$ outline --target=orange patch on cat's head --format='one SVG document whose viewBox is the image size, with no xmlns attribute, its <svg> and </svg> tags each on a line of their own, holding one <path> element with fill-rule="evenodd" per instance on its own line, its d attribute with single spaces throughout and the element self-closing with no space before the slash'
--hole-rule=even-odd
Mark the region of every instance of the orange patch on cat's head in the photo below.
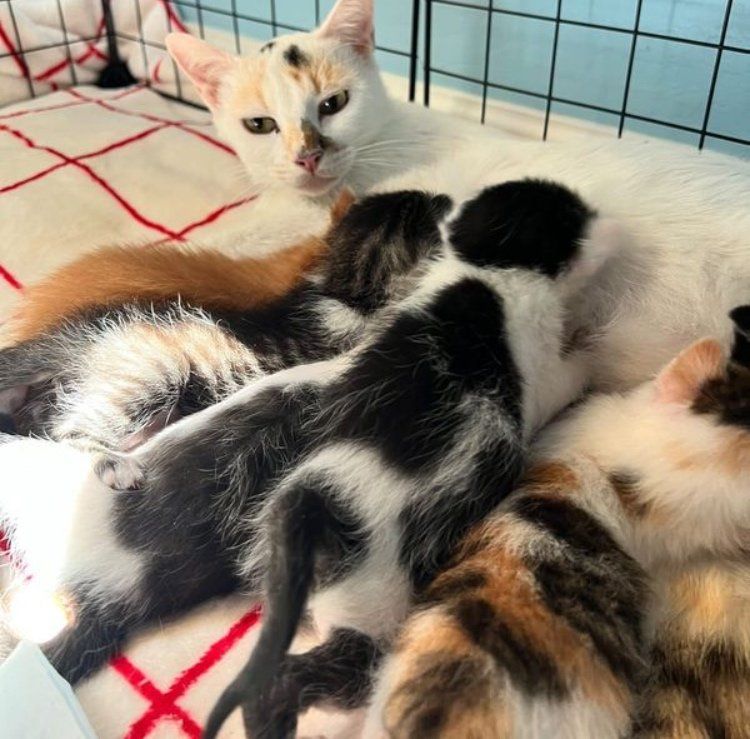
<svg viewBox="0 0 750 739">
<path fill-rule="evenodd" d="M 268 111 L 268 102 L 264 93 L 264 83 L 268 69 L 268 62 L 264 56 L 251 59 L 244 59 L 240 60 L 241 68 L 241 73 L 234 76 L 233 82 L 224 100 L 225 107 L 235 118 L 240 119 L 246 116 L 248 111 Z"/>
<path fill-rule="evenodd" d="M 688 406 L 694 401 L 703 385 L 711 379 L 720 377 L 726 371 L 727 357 L 719 342 L 711 339 L 704 339 L 693 344 L 678 355 L 656 378 L 656 395 L 659 402 L 684 405 Z"/>
</svg>

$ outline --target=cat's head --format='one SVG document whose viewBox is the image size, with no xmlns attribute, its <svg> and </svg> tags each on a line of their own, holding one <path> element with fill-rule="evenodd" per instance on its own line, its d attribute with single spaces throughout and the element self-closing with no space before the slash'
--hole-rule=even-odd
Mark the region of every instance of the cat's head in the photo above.
<svg viewBox="0 0 750 739">
<path fill-rule="evenodd" d="M 166 42 L 170 54 L 193 83 L 213 115 L 218 131 L 236 150 L 256 189 L 278 186 L 292 187 L 310 196 L 319 196 L 346 183 L 362 149 L 375 140 L 385 119 L 384 113 L 388 102 L 373 56 L 373 0 L 339 0 L 322 25 L 312 32 L 281 36 L 266 44 L 254 55 L 243 57 L 231 55 L 187 34 L 169 34 Z"/>
</svg>

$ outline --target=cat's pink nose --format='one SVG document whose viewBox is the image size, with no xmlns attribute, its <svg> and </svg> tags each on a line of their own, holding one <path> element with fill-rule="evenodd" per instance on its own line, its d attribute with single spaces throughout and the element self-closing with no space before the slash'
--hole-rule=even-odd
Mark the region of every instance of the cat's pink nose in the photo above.
<svg viewBox="0 0 750 739">
<path fill-rule="evenodd" d="M 314 150 L 316 151 L 307 152 L 298 156 L 295 160 L 295 164 L 296 164 L 304 169 L 310 174 L 315 174 L 323 154 L 322 150 Z"/>
</svg>

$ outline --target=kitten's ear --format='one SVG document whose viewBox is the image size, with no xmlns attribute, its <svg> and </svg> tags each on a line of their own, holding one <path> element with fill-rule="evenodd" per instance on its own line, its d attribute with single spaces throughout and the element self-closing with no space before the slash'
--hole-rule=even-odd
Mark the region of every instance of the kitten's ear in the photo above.
<svg viewBox="0 0 750 739">
<path fill-rule="evenodd" d="M 181 69 L 189 78 L 208 107 L 212 109 L 217 108 L 219 91 L 222 81 L 235 65 L 237 59 L 229 54 L 208 44 L 204 41 L 185 33 L 174 32 L 167 35 L 165 41 L 168 52 Z"/>
<path fill-rule="evenodd" d="M 681 352 L 656 378 L 656 387 L 657 399 L 661 402 L 691 405 L 704 383 L 710 379 L 720 377 L 725 371 L 727 360 L 725 353 L 719 342 L 712 339 L 705 339 L 697 342 Z"/>
<path fill-rule="evenodd" d="M 374 45 L 373 0 L 339 0 L 317 31 L 318 35 L 325 37 L 333 37 L 344 43 L 352 46 L 361 53 L 368 54 L 372 52 Z"/>
</svg>

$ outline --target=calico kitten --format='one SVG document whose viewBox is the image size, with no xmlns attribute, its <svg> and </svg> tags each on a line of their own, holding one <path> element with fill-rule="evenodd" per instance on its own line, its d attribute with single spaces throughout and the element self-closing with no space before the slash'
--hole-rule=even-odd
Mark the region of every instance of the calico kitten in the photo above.
<svg viewBox="0 0 750 739">
<path fill-rule="evenodd" d="M 447 198 L 414 192 L 395 192 L 374 196 L 352 207 L 349 201 L 334 206 L 333 225 L 323 239 L 311 239 L 332 252 L 308 278 L 288 271 L 284 256 L 266 261 L 240 260 L 234 266 L 229 258 L 194 253 L 166 279 L 160 266 L 153 271 L 154 289 L 148 296 L 141 281 L 136 302 L 124 305 L 96 305 L 92 291 L 80 298 L 90 309 L 35 337 L 0 351 L 0 398 L 5 412 L 13 412 L 22 432 L 112 449 L 132 449 L 163 426 L 222 399 L 262 375 L 296 364 L 324 359 L 345 350 L 358 339 L 370 313 L 387 301 L 400 275 L 404 275 L 439 242 L 437 219 L 451 204 Z M 63 311 L 72 310 L 70 281 L 100 260 L 93 256 L 62 269 L 62 280 L 50 279 L 32 291 L 12 330 L 33 334 L 49 320 L 46 310 L 53 303 Z M 238 293 L 216 289 L 219 283 L 193 283 L 193 267 L 206 262 L 235 268 L 231 284 Z M 259 280 L 263 272 L 267 281 L 263 290 L 250 295 L 240 292 Z M 185 290 L 184 300 L 167 289 L 164 285 Z M 169 262 L 176 256 L 167 249 L 163 255 Z M 132 266 L 130 255 L 123 252 L 123 262 Z M 109 300 L 105 289 L 100 298 Z"/>
<path fill-rule="evenodd" d="M 639 737 L 740 736 L 748 721 L 748 643 L 738 615 L 747 598 L 746 534 L 750 520 L 747 480 L 750 450 L 747 391 L 750 386 L 750 369 L 728 360 L 717 341 L 703 340 L 684 351 L 652 381 L 625 395 L 594 397 L 543 434 L 524 484 L 464 541 L 454 561 L 426 590 L 421 606 L 408 620 L 393 652 L 384 665 L 371 709 L 367 735 L 470 737 L 623 737 L 635 730 Z M 747 354 L 748 343 L 739 333 L 734 358 Z"/>
<path fill-rule="evenodd" d="M 677 571 L 657 578 L 659 605 L 656 615 L 656 629 L 650 654 L 651 675 L 641 703 L 634 730 L 635 736 L 645 739 L 713 738 L 744 739 L 750 729 L 750 628 L 748 622 L 750 603 L 750 562 L 745 551 L 738 559 L 720 557 L 693 563 Z"/>
</svg>

